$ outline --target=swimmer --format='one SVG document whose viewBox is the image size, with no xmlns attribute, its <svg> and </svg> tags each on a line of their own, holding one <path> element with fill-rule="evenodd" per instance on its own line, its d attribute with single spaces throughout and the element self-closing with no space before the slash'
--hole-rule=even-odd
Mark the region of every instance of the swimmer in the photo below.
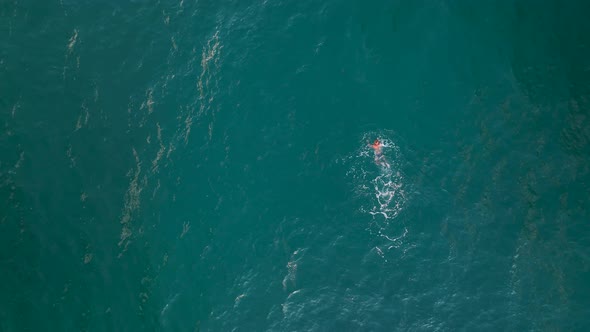
<svg viewBox="0 0 590 332">
<path fill-rule="evenodd" d="M 368 145 L 374 150 L 375 160 L 376 164 L 384 166 L 388 168 L 390 166 L 387 162 L 382 152 L 382 145 L 381 141 L 377 138 L 373 143 Z"/>
</svg>

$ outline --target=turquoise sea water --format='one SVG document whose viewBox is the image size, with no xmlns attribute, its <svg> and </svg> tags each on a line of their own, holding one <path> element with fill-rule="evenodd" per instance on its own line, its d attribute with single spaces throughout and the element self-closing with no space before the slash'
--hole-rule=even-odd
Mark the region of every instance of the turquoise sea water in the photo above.
<svg viewBox="0 0 590 332">
<path fill-rule="evenodd" d="M 584 331 L 590 329 L 590 36 L 589 5 L 581 1 L 312 1 L 308 0 L 228 1 L 56 1 L 3 0 L 0 9 L 0 331 Z M 376 164 L 367 143 L 381 137 L 389 167 Z"/>
</svg>

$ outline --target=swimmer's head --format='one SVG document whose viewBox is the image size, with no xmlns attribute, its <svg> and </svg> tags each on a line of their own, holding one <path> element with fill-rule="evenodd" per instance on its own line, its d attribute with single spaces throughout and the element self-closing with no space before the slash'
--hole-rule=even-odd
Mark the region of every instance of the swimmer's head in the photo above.
<svg viewBox="0 0 590 332">
<path fill-rule="evenodd" d="M 376 139 L 373 144 L 373 145 L 378 146 L 376 145 L 380 145 L 380 143 L 379 139 Z"/>
</svg>

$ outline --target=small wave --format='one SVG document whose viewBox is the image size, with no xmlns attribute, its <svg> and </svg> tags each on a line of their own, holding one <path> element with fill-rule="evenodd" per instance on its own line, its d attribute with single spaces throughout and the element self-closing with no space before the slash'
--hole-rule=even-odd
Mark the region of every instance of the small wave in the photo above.
<svg viewBox="0 0 590 332">
<path fill-rule="evenodd" d="M 139 210 L 141 201 L 140 197 L 143 190 L 147 184 L 147 177 L 140 178 L 142 171 L 142 164 L 139 158 L 139 156 L 135 148 L 132 148 L 136 164 L 135 170 L 130 169 L 127 176 L 131 178 L 125 197 L 125 201 L 120 222 L 122 225 L 120 240 L 118 246 L 123 248 L 122 252 L 118 255 L 121 256 L 125 252 L 130 241 L 130 237 L 132 236 L 131 223 L 134 214 Z"/>
<path fill-rule="evenodd" d="M 296 279 L 298 264 L 301 259 L 302 255 L 305 253 L 305 249 L 298 249 L 293 252 L 289 261 L 287 264 L 287 273 L 283 279 L 282 283 L 284 291 L 285 290 L 296 287 Z"/>
<path fill-rule="evenodd" d="M 199 119 L 208 113 L 213 119 L 217 110 L 213 105 L 216 95 L 219 90 L 219 86 L 220 54 L 223 47 L 220 41 L 219 30 L 216 30 L 212 37 L 208 40 L 202 51 L 201 60 L 201 72 L 198 78 L 197 83 L 198 98 L 199 106 L 196 115 L 192 109 L 184 120 L 185 124 L 184 140 L 187 145 L 193 122 L 193 121 Z M 211 138 L 214 124 L 210 121 L 208 129 L 209 141 Z"/>
<path fill-rule="evenodd" d="M 73 34 L 69 40 L 67 47 L 68 48 L 68 52 L 71 53 L 76 44 L 78 35 L 78 29 L 74 29 L 74 30 Z"/>
</svg>

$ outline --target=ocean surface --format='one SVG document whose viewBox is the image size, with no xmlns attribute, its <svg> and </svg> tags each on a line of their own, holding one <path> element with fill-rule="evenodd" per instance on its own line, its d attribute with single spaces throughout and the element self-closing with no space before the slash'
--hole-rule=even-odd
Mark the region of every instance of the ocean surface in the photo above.
<svg viewBox="0 0 590 332">
<path fill-rule="evenodd" d="M 167 0 L 147 1 L 0 0 L 0 331 L 590 331 L 590 60 L 590 2 L 552 1 Z M 368 143 L 380 138 L 385 162 L 376 162 Z"/>
</svg>

